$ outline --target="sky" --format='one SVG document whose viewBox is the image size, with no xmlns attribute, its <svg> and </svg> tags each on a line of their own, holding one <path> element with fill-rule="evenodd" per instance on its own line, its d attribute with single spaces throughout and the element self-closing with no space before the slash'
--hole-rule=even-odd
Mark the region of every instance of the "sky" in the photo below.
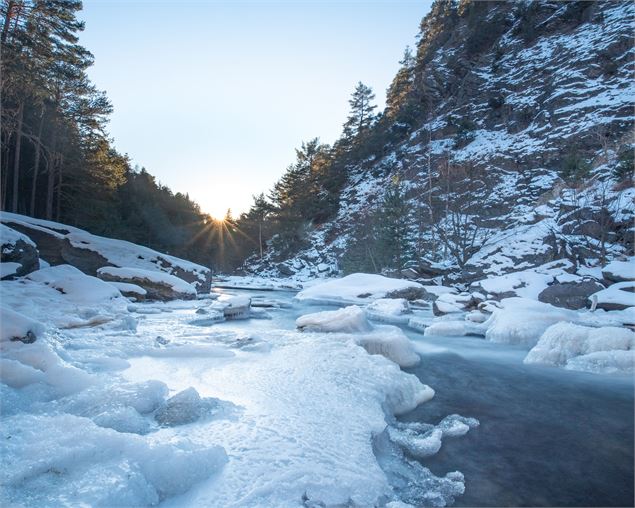
<svg viewBox="0 0 635 508">
<path fill-rule="evenodd" d="M 115 108 L 108 129 L 116 148 L 175 192 L 188 193 L 206 213 L 221 218 L 230 207 L 235 217 L 249 208 L 253 195 L 268 191 L 295 157 L 295 150 L 303 141 L 318 137 L 327 144 L 337 140 L 349 110 L 348 100 L 358 80 L 374 88 L 378 110 L 384 108 L 385 92 L 395 74 L 406 45 L 414 47 L 420 21 L 429 10 L 432 0 L 296 1 L 239 0 L 231 1 L 197 0 L 84 0 L 84 9 L 80 16 L 87 25 L 79 41 L 95 55 L 95 63 L 88 73 L 93 82 L 108 94 Z"/>
</svg>

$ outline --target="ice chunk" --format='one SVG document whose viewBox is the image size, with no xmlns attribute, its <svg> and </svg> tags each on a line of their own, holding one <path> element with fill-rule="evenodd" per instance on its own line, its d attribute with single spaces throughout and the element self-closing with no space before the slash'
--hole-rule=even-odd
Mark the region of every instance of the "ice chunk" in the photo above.
<svg viewBox="0 0 635 508">
<path fill-rule="evenodd" d="M 633 371 L 633 357 L 631 353 L 635 348 L 635 332 L 625 328 L 615 327 L 606 327 L 594 328 L 582 326 L 567 322 L 560 322 L 549 327 L 540 338 L 537 344 L 528 354 L 525 359 L 525 363 L 540 363 L 561 366 L 573 370 L 587 370 L 597 372 Z"/>
<path fill-rule="evenodd" d="M 192 446 L 185 442 L 156 445 L 151 445 L 138 435 L 118 432 L 97 426 L 90 419 L 69 415 L 39 415 L 21 414 L 4 419 L 0 444 L 0 454 L 3 466 L 0 470 L 0 482 L 3 486 L 3 501 L 9 505 L 50 506 L 64 504 L 70 506 L 129 506 L 154 505 L 167 498 L 184 492 L 200 481 L 208 478 L 220 469 L 227 460 L 224 450 L 216 446 Z"/>
<path fill-rule="evenodd" d="M 366 307 L 366 314 L 369 319 L 376 321 L 399 324 L 400 323 L 407 323 L 409 319 L 410 307 L 408 301 L 403 298 L 387 299 L 379 299 L 372 302 Z"/>
<path fill-rule="evenodd" d="M 363 347 L 371 354 L 379 354 L 393 361 L 402 367 L 411 367 L 417 365 L 420 359 L 411 342 L 401 329 L 398 327 L 387 325 L 377 327 L 369 333 L 363 333 L 355 336 L 356 343 Z"/>
<path fill-rule="evenodd" d="M 468 418 L 455 414 L 446 417 L 436 426 L 420 422 L 406 423 L 398 422 L 387 427 L 388 435 L 392 442 L 396 444 L 413 456 L 419 458 L 427 457 L 435 454 L 440 450 L 442 443 L 442 439 L 446 437 L 457 437 L 466 434 L 471 428 L 475 428 L 479 426 L 479 421 L 474 418 Z"/>
<path fill-rule="evenodd" d="M 484 336 L 485 332 L 485 328 L 481 324 L 463 320 L 440 320 L 435 321 L 425 328 L 424 333 L 425 336 L 464 336 L 469 335 Z"/>
<path fill-rule="evenodd" d="M 166 426 L 176 426 L 194 422 L 200 418 L 203 414 L 214 406 L 216 402 L 214 399 L 202 399 L 194 387 L 191 387 L 176 394 L 167 400 L 164 405 L 158 408 L 154 415 L 155 420 L 161 425 Z"/>
<path fill-rule="evenodd" d="M 135 409 L 129 406 L 122 406 L 102 413 L 93 418 L 94 422 L 101 427 L 110 428 L 120 432 L 143 434 L 149 432 L 151 426 L 149 421 L 141 416 Z"/>
<path fill-rule="evenodd" d="M 367 320 L 364 311 L 359 307 L 355 305 L 332 311 L 326 311 L 309 314 L 299 317 L 296 321 L 296 326 L 301 330 L 315 332 L 342 332 L 347 333 L 362 332 L 371 330 L 371 325 Z"/>
</svg>

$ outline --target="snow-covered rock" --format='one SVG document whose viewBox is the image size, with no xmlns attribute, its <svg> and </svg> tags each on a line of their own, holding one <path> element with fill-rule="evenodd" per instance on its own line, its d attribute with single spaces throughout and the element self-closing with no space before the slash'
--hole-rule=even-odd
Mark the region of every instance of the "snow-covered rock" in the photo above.
<svg viewBox="0 0 635 508">
<path fill-rule="evenodd" d="M 20 341 L 26 343 L 34 342 L 45 330 L 45 326 L 39 322 L 3 306 L 0 306 L 0 342 L 9 341 Z"/>
<path fill-rule="evenodd" d="M 211 285 L 211 270 L 203 266 L 156 251 L 130 242 L 98 236 L 68 225 L 6 212 L 1 212 L 0 222 L 28 236 L 37 246 L 41 258 L 54 265 L 67 263 L 90 275 L 96 275 L 99 268 L 106 266 L 123 267 L 162 272 L 173 275 L 192 284 L 201 292 L 209 292 Z"/>
<path fill-rule="evenodd" d="M 335 279 L 314 285 L 299 292 L 295 297 L 301 301 L 331 302 L 346 303 L 365 303 L 372 300 L 386 297 L 390 293 L 398 297 L 395 292 L 412 290 L 423 290 L 421 284 L 408 280 L 388 278 L 380 275 L 360 273 L 355 273 L 339 279 Z"/>
<path fill-rule="evenodd" d="M 571 281 L 557 282 L 544 289 L 538 296 L 538 300 L 542 302 L 551 304 L 555 306 L 570 309 L 581 309 L 590 306 L 589 296 L 605 288 L 600 283 L 592 280 L 581 280 L 577 281 Z"/>
<path fill-rule="evenodd" d="M 175 276 L 162 272 L 126 267 L 121 268 L 117 267 L 102 267 L 96 272 L 99 278 L 106 281 L 132 284 L 142 288 L 146 291 L 146 298 L 153 300 L 195 299 L 197 294 L 195 287 L 182 279 Z"/>
<path fill-rule="evenodd" d="M 432 323 L 424 329 L 424 336 L 465 336 L 469 335 L 480 336 L 484 336 L 486 331 L 485 327 L 480 324 L 465 320 L 439 320 Z"/>
<path fill-rule="evenodd" d="M 87 275 L 71 265 L 57 265 L 35 271 L 26 276 L 28 279 L 48 286 L 63 294 L 66 299 L 78 304 L 95 304 L 117 298 L 122 297 L 117 288 L 95 277 Z"/>
<path fill-rule="evenodd" d="M 631 257 L 626 261 L 612 261 L 602 269 L 602 274 L 604 278 L 610 281 L 615 282 L 635 281 L 635 257 Z"/>
<path fill-rule="evenodd" d="M 221 313 L 225 319 L 246 319 L 251 317 L 251 298 L 244 295 L 222 295 L 211 305 L 210 309 Z"/>
<path fill-rule="evenodd" d="M 621 310 L 635 306 L 635 280 L 613 284 L 607 288 L 592 294 L 589 298 L 592 305 L 597 301 L 597 308 L 608 310 Z"/>
<path fill-rule="evenodd" d="M 39 255 L 35 243 L 27 236 L 3 224 L 0 224 L 0 279 L 6 279 L 24 275 L 39 268 Z"/>
<path fill-rule="evenodd" d="M 625 328 L 615 327 L 605 327 L 595 328 L 577 325 L 569 322 L 559 322 L 549 327 L 543 334 L 536 345 L 530 350 L 525 359 L 524 363 L 536 363 L 562 366 L 568 369 L 608 373 L 621 371 L 632 372 L 635 368 L 635 332 Z"/>
<path fill-rule="evenodd" d="M 548 304 L 525 298 L 509 298 L 502 301 L 502 308 L 493 310 L 492 316 L 482 325 L 486 328 L 485 338 L 493 342 L 534 346 L 547 328 L 552 325 L 561 321 L 575 321 L 579 318 L 576 313 L 570 310 L 559 308 Z"/>
<path fill-rule="evenodd" d="M 113 281 L 109 283 L 119 291 L 123 295 L 127 297 L 131 297 L 137 300 L 144 300 L 147 294 L 146 290 L 138 285 L 125 282 L 117 282 Z"/>
<path fill-rule="evenodd" d="M 304 315 L 296 319 L 296 324 L 297 328 L 303 331 L 332 333 L 337 332 L 347 333 L 364 332 L 371 330 L 371 326 L 366 317 L 366 315 L 360 307 L 353 305 L 341 309 L 330 311 L 325 311 Z"/>
</svg>

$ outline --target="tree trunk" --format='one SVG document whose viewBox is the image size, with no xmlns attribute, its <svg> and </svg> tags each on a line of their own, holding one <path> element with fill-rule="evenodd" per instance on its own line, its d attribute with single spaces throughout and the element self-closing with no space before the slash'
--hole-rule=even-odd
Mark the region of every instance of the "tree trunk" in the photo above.
<svg viewBox="0 0 635 508">
<path fill-rule="evenodd" d="M 41 153 L 41 140 L 45 114 L 44 107 L 42 107 L 42 111 L 38 133 L 38 143 L 36 147 L 35 159 L 34 164 L 34 169 L 32 181 L 31 195 L 30 206 L 30 216 L 35 217 L 36 190 L 37 192 L 37 179 L 39 170 L 39 166 Z"/>
<path fill-rule="evenodd" d="M 54 185 L 55 183 L 55 173 L 57 157 L 56 151 L 57 133 L 54 125 L 53 131 L 50 155 L 48 166 L 47 191 L 46 200 L 46 214 L 45 218 L 48 220 L 52 220 L 53 212 Z"/>
<path fill-rule="evenodd" d="M 260 256 L 261 261 L 263 257 L 262 236 L 262 222 L 260 222 L 259 225 L 259 240 Z"/>
<path fill-rule="evenodd" d="M 0 152 L 0 156 L 2 159 L 0 166 L 1 172 L 0 195 L 1 201 L 0 203 L 2 211 L 7 209 L 7 198 L 8 174 L 10 159 L 10 150 L 9 148 L 11 140 L 11 136 L 12 135 L 8 134 Z"/>
<path fill-rule="evenodd" d="M 3 45 L 5 43 L 8 35 L 9 26 L 10 24 L 15 2 L 14 0 L 9 0 L 7 6 L 1 38 L 0 40 Z"/>
<path fill-rule="evenodd" d="M 19 184 L 20 162 L 20 158 L 22 135 L 22 128 L 24 113 L 24 103 L 21 102 L 18 109 L 18 120 L 16 134 L 13 174 L 12 197 L 12 204 L 11 209 L 14 213 L 18 213 L 18 202 Z"/>
<path fill-rule="evenodd" d="M 63 171 L 62 169 L 63 165 L 63 161 L 60 157 L 60 162 L 58 170 L 58 181 L 57 192 L 56 215 L 56 221 L 60 222 L 61 212 L 62 193 L 63 179 Z"/>
</svg>

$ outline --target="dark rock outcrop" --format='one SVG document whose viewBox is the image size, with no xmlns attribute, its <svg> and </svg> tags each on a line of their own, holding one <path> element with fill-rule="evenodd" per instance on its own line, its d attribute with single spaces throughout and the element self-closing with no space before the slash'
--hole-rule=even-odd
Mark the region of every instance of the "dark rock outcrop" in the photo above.
<svg viewBox="0 0 635 508">
<path fill-rule="evenodd" d="M 590 280 L 585 280 L 587 281 L 555 283 L 543 290 L 538 296 L 539 301 L 551 304 L 555 306 L 570 309 L 581 309 L 590 306 L 589 301 L 589 296 L 605 288 L 600 283 Z"/>
</svg>

